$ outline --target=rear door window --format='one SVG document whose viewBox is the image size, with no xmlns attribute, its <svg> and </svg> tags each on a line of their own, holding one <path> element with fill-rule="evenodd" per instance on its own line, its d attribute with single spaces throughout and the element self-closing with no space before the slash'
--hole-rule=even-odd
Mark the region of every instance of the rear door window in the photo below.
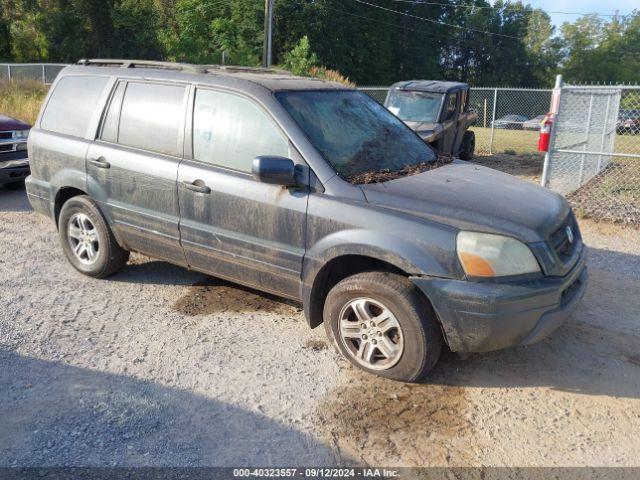
<svg viewBox="0 0 640 480">
<path fill-rule="evenodd" d="M 196 93 L 194 109 L 193 136 L 194 158 L 197 160 L 245 172 L 251 172 L 252 162 L 255 157 L 265 155 L 289 157 L 288 141 L 263 111 L 250 100 L 233 94 L 203 89 L 198 89 Z"/>
<path fill-rule="evenodd" d="M 186 86 L 131 82 L 127 84 L 122 103 L 117 138 L 119 144 L 150 151 L 176 156 L 181 154 L 178 150 L 178 138 L 181 132 L 181 126 L 185 113 Z"/>
<path fill-rule="evenodd" d="M 89 76 L 66 76 L 59 80 L 46 106 L 40 125 L 42 129 L 58 133 L 79 137 L 84 137 L 91 119 L 109 79 L 105 77 Z"/>
</svg>

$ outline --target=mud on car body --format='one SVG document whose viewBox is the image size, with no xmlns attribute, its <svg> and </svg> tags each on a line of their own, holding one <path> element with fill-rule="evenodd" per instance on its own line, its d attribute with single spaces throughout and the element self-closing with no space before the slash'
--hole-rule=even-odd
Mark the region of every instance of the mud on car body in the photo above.
<svg viewBox="0 0 640 480">
<path fill-rule="evenodd" d="M 365 94 L 342 85 L 266 71 L 127 61 L 88 61 L 60 72 L 28 141 L 33 173 L 27 180 L 27 194 L 35 209 L 50 216 L 57 224 L 64 254 L 79 272 L 102 278 L 123 267 L 131 250 L 302 302 L 309 326 L 323 325 L 337 349 L 358 367 L 390 378 L 416 382 L 434 366 L 444 342 L 455 352 L 476 352 L 532 343 L 550 333 L 573 311 L 586 286 L 585 255 L 577 225 L 566 201 L 558 195 L 505 174 L 460 161 L 423 173 L 362 186 L 345 180 L 369 170 L 397 171 L 413 164 L 436 161 L 436 153 L 396 117 Z"/>
<path fill-rule="evenodd" d="M 27 140 L 31 126 L 26 123 L 16 119 L 0 114 L 0 185 L 10 188 L 21 187 L 24 183 L 24 179 L 29 175 L 29 164 L 27 152 Z"/>
</svg>

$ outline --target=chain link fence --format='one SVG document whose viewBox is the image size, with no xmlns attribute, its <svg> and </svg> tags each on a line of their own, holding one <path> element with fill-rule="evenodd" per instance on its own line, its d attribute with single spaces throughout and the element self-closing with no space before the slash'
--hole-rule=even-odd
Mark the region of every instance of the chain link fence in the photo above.
<svg viewBox="0 0 640 480">
<path fill-rule="evenodd" d="M 469 105 L 479 114 L 475 125 L 470 129 L 474 131 L 476 138 L 476 155 L 483 156 L 500 154 L 526 156 L 541 157 L 537 149 L 537 142 L 540 123 L 545 114 L 549 112 L 552 89 L 527 89 L 505 88 L 472 87 L 470 91 Z M 384 103 L 389 87 L 361 87 L 359 88 L 380 103 Z"/>
<path fill-rule="evenodd" d="M 68 65 L 64 64 L 36 63 L 30 64 L 0 63 L 0 80 L 30 80 L 39 81 L 47 85 L 53 83 L 59 72 Z"/>
<path fill-rule="evenodd" d="M 640 228 L 640 87 L 614 86 L 560 86 L 559 91 L 559 107 L 556 115 L 543 185 L 564 194 L 583 217 L 610 221 Z"/>
</svg>

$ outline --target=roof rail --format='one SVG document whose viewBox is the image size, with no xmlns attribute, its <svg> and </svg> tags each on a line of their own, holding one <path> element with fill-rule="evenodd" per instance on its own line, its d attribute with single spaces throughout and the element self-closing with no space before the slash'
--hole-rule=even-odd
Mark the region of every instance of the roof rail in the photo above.
<svg viewBox="0 0 640 480">
<path fill-rule="evenodd" d="M 215 73 L 218 71 L 233 73 L 254 73 L 271 74 L 292 75 L 291 72 L 285 70 L 272 68 L 258 67 L 245 66 L 223 65 L 203 65 L 199 66 L 207 73 Z"/>
<path fill-rule="evenodd" d="M 77 62 L 79 65 L 92 66 L 119 66 L 122 68 L 152 68 L 172 70 L 194 73 L 204 73 L 205 69 L 205 66 L 196 65 L 173 62 L 154 61 L 142 60 L 116 59 L 82 59 Z"/>
<path fill-rule="evenodd" d="M 121 68 L 153 68 L 180 71 L 190 73 L 208 73 L 212 74 L 219 73 L 245 73 L 268 74 L 293 75 L 285 70 L 270 68 L 224 65 L 197 65 L 184 63 L 157 61 L 141 60 L 119 59 L 83 59 L 76 62 L 80 65 L 91 66 L 118 66 Z"/>
</svg>

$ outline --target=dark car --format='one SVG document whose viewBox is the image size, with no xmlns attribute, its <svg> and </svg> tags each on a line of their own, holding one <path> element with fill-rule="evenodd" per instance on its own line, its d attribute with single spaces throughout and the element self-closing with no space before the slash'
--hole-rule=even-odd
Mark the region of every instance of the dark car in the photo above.
<svg viewBox="0 0 640 480">
<path fill-rule="evenodd" d="M 618 134 L 640 134 L 640 110 L 620 110 L 617 121 L 616 126 L 616 130 Z"/>
<path fill-rule="evenodd" d="M 27 151 L 27 140 L 31 126 L 25 122 L 0 114 L 0 184 L 8 188 L 21 188 L 24 184 L 24 180 L 29 174 L 29 163 Z"/>
<path fill-rule="evenodd" d="M 385 102 L 385 106 L 403 121 L 439 153 L 457 156 L 465 160 L 473 159 L 475 147 L 475 133 L 467 129 L 477 121 L 477 113 L 469 107 L 469 85 L 464 83 L 426 80 L 410 80 L 396 83 L 390 87 Z"/>
<path fill-rule="evenodd" d="M 495 128 L 499 129 L 522 130 L 524 123 L 528 121 L 527 117 L 520 115 L 506 115 L 492 122 L 492 124 Z"/>
<path fill-rule="evenodd" d="M 534 343 L 549 334 L 575 309 L 586 288 L 585 250 L 570 205 L 559 195 L 506 174 L 459 160 L 427 171 L 416 169 L 436 162 L 436 153 L 399 119 L 364 93 L 339 84 L 263 71 L 128 61 L 86 61 L 83 65 L 68 67 L 57 77 L 28 140 L 32 172 L 27 181 L 27 195 L 34 209 L 51 217 L 58 228 L 63 252 L 78 272 L 104 278 L 125 266 L 130 250 L 301 302 L 310 328 L 323 324 L 331 341 L 350 362 L 368 371 L 399 380 L 414 381 L 424 376 L 437 361 L 443 342 L 456 352 L 478 352 Z M 375 172 L 397 172 L 396 179 L 367 184 L 354 180 Z"/>
</svg>

